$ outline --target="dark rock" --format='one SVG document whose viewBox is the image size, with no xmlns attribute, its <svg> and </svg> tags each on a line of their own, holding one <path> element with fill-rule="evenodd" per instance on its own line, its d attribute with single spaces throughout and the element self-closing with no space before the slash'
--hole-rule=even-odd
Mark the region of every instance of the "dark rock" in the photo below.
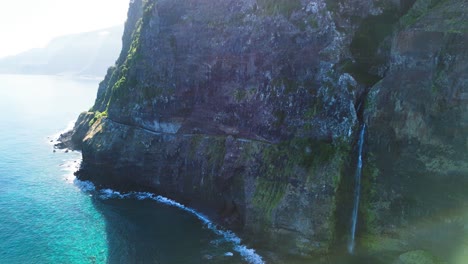
<svg viewBox="0 0 468 264">
<path fill-rule="evenodd" d="M 95 117 L 95 114 L 91 112 L 82 112 L 78 118 L 73 129 L 64 133 L 59 135 L 58 142 L 54 146 L 54 148 L 59 149 L 81 150 L 82 146 L 81 146 L 84 138 L 91 124 Z"/>
</svg>

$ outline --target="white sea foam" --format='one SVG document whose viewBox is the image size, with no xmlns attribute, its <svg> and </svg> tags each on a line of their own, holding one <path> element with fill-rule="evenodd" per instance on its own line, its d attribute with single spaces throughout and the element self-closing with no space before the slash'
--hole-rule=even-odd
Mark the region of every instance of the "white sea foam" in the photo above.
<svg viewBox="0 0 468 264">
<path fill-rule="evenodd" d="M 66 160 L 61 165 L 60 164 L 61 170 L 65 172 L 64 176 L 66 181 L 73 184 L 76 178 L 74 174 L 79 168 L 81 164 L 81 161 L 79 160 Z"/>
<path fill-rule="evenodd" d="M 216 234 L 223 237 L 226 242 L 233 244 L 233 249 L 239 253 L 246 261 L 252 264 L 260 264 L 264 263 L 262 257 L 256 253 L 254 249 L 248 248 L 244 245 L 241 244 L 241 239 L 236 234 L 231 231 L 222 229 L 214 223 L 206 216 L 199 212 L 193 209 L 175 201 L 165 197 L 146 192 L 132 192 L 125 194 L 109 189 L 104 189 L 99 191 L 99 197 L 102 199 L 123 199 L 128 198 L 142 200 L 150 199 L 160 203 L 178 208 L 194 215 L 209 229 Z M 224 256 L 232 256 L 232 252 L 228 252 Z M 88 186 L 87 182 L 84 186 Z M 91 188 L 90 190 L 95 190 Z"/>
<path fill-rule="evenodd" d="M 61 167 L 63 171 L 70 172 L 74 173 L 75 172 L 78 170 L 81 164 L 81 161 L 79 160 L 64 160 L 64 164 L 63 162 L 60 166 Z"/>
<path fill-rule="evenodd" d="M 236 234 L 231 231 L 223 229 L 211 221 L 208 217 L 193 209 L 168 198 L 148 192 L 132 192 L 124 194 L 120 192 L 110 189 L 103 189 L 98 191 L 98 197 L 102 199 L 125 199 L 127 198 L 141 200 L 145 200 L 149 199 L 160 203 L 178 208 L 195 216 L 209 229 L 216 234 L 222 237 L 224 241 L 218 240 L 212 242 L 216 244 L 223 242 L 228 242 L 233 245 L 233 249 L 241 255 L 243 259 L 252 264 L 263 264 L 264 262 L 261 256 L 257 254 L 255 250 L 247 247 L 241 244 L 241 239 Z M 83 191 L 88 192 L 95 192 L 96 190 L 95 186 L 90 181 L 81 181 L 75 178 L 74 184 Z M 223 256 L 233 256 L 233 252 L 228 252 Z"/>
<path fill-rule="evenodd" d="M 91 192 L 96 190 L 96 189 L 93 183 L 89 181 L 81 181 L 76 178 L 75 178 L 73 182 L 74 182 L 75 186 L 76 186 L 81 190 L 85 192 Z"/>
<path fill-rule="evenodd" d="M 241 239 L 235 234 L 231 231 L 224 230 L 220 228 L 212 222 L 204 215 L 191 208 L 185 206 L 177 202 L 162 196 L 157 196 L 152 199 L 157 201 L 161 203 L 177 207 L 181 209 L 194 215 L 201 221 L 211 230 L 216 234 L 224 237 L 225 240 L 232 243 L 234 246 L 234 250 L 240 253 L 243 258 L 250 263 L 255 264 L 265 263 L 264 262 L 261 256 L 256 253 L 254 249 L 247 248 L 246 246 L 241 244 Z"/>
<path fill-rule="evenodd" d="M 72 130 L 74 127 L 76 120 L 74 120 L 69 122 L 66 128 L 49 137 L 48 136 L 49 142 L 50 144 L 54 145 L 58 143 L 58 140 L 61 134 L 63 134 Z"/>
<path fill-rule="evenodd" d="M 121 194 L 120 192 L 112 190 L 113 189 L 103 189 L 99 191 L 99 197 L 102 199 L 122 199 L 126 198 L 131 194 L 125 195 Z"/>
</svg>

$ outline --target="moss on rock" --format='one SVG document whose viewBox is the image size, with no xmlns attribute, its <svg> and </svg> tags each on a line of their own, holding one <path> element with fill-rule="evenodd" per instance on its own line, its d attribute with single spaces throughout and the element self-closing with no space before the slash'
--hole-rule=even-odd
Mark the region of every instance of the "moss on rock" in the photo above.
<svg viewBox="0 0 468 264">
<path fill-rule="evenodd" d="M 417 250 L 413 251 L 410 251 L 400 255 L 398 261 L 394 264 L 443 264 L 446 263 L 439 260 L 439 259 L 432 255 L 428 252 L 423 250 Z"/>
</svg>

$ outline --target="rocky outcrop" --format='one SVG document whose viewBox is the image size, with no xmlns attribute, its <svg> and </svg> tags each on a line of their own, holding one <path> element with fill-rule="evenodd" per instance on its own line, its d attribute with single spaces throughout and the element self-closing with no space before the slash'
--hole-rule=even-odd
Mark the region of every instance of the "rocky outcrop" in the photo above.
<svg viewBox="0 0 468 264">
<path fill-rule="evenodd" d="M 94 112 L 82 112 L 76 121 L 73 130 L 60 134 L 56 144 L 55 143 L 54 148 L 65 149 L 82 150 L 83 139 L 84 139 L 89 130 L 91 125 L 95 122 L 98 117 L 100 117 L 99 114 L 95 114 Z"/>
<path fill-rule="evenodd" d="M 456 182 L 464 172 L 463 158 L 466 153 L 465 113 L 463 67 L 465 38 L 458 25 L 451 32 L 417 29 L 425 15 L 437 16 L 444 5 L 425 5 L 411 1 L 344 1 L 196 0 L 136 0 L 131 2 L 123 39 L 123 49 L 115 67 L 111 68 L 99 88 L 95 104 L 89 113 L 82 114 L 76 125 L 73 142 L 83 150 L 83 164 L 78 176 L 102 185 L 127 190 L 142 189 L 157 192 L 204 211 L 225 225 L 236 230 L 251 243 L 282 256 L 290 254 L 305 256 L 326 252 L 346 235 L 338 226 L 349 226 L 345 219 L 350 215 L 349 187 L 355 142 L 359 121 L 369 122 L 368 165 L 365 169 L 365 198 L 360 214 L 365 227 L 360 229 L 361 233 L 382 234 L 403 223 L 397 203 L 406 204 L 401 197 L 411 197 L 412 193 L 397 185 L 400 180 L 409 186 L 409 176 L 423 168 L 437 174 L 442 171 Z M 453 121 L 461 121 L 448 130 L 435 128 Z M 457 154 L 457 160 L 452 160 L 448 154 Z M 421 173 L 417 177 L 435 178 Z M 441 155 L 436 165 L 433 156 Z M 440 107 L 448 107 L 446 112 L 440 111 Z M 422 42 L 428 36 L 432 41 Z M 435 89 L 427 83 L 436 83 Z"/>
</svg>

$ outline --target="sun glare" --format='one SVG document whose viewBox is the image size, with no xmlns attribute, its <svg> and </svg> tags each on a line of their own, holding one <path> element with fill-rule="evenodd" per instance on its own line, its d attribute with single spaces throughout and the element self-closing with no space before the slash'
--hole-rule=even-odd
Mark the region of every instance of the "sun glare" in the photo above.
<svg viewBox="0 0 468 264">
<path fill-rule="evenodd" d="M 52 38 L 64 35 L 97 30 L 117 25 L 124 23 L 129 3 L 129 0 L 45 0 L 39 1 L 35 0 L 25 0 L 21 1 L 0 1 L 0 30 L 2 37 L 0 44 L 0 57 L 11 55 L 33 48 L 41 47 L 48 43 Z"/>
</svg>

